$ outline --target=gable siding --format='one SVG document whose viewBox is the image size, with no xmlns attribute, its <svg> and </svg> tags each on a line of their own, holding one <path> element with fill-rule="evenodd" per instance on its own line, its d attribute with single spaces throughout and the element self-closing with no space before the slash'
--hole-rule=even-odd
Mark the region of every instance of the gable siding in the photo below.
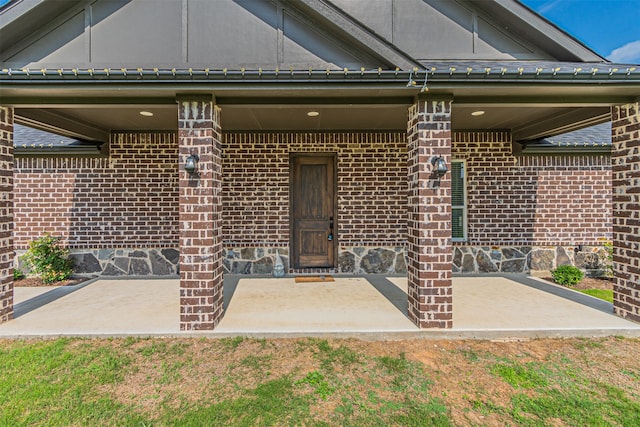
<svg viewBox="0 0 640 427">
<path fill-rule="evenodd" d="M 165 1 L 149 0 L 99 0 L 69 16 L 53 19 L 51 23 L 39 29 L 27 40 L 2 53 L 1 61 L 4 67 L 54 68 L 58 67 L 87 68 L 136 68 L 140 67 L 149 68 L 209 68 L 288 69 L 361 67 L 376 68 L 385 64 L 336 37 L 316 19 L 312 19 L 290 7 L 278 7 L 268 0 Z"/>
<path fill-rule="evenodd" d="M 331 68 L 371 68 L 395 66 L 364 52 L 357 44 L 329 28 L 331 24 L 309 16 L 287 3 L 273 3 L 267 0 L 166 1 L 146 0 L 99 0 L 83 7 L 79 5 L 35 31 L 26 39 L 1 54 L 2 66 L 14 68 L 102 68 L 106 67 L 215 68 L 282 69 Z M 334 0 L 335 4 L 378 35 L 417 60 L 477 59 L 486 60 L 527 59 L 552 59 L 544 50 L 512 34 L 500 24 L 476 9 L 473 4 L 449 0 L 376 0 L 373 8 L 369 0 Z"/>
<path fill-rule="evenodd" d="M 336 5 L 354 17 L 406 53 L 419 60 L 483 59 L 487 60 L 530 59 L 553 59 L 544 49 L 528 42 L 505 29 L 503 25 L 475 8 L 473 2 L 462 2 L 454 0 L 332 0 Z"/>
</svg>

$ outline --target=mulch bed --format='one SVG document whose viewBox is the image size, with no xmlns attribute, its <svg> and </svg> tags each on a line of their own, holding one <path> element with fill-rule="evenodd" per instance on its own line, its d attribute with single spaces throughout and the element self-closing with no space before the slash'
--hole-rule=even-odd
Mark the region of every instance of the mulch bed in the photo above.
<svg viewBox="0 0 640 427">
<path fill-rule="evenodd" d="M 598 278 L 585 277 L 577 284 L 571 287 L 571 289 L 579 290 L 594 289 L 613 290 L 614 280 L 613 278 L 608 278 L 604 277 Z M 555 283 L 552 277 L 544 277 L 544 279 L 552 283 Z"/>
<path fill-rule="evenodd" d="M 82 278 L 73 278 L 62 281 L 51 283 L 44 283 L 40 278 L 34 277 L 29 277 L 14 281 L 14 287 L 31 287 L 54 286 L 69 286 L 78 284 L 83 282 L 88 279 Z"/>
</svg>

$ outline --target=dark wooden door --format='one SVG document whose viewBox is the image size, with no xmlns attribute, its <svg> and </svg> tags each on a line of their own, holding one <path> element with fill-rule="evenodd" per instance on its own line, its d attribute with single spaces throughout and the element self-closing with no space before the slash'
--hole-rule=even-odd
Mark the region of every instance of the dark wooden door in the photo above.
<svg viewBox="0 0 640 427">
<path fill-rule="evenodd" d="M 293 155 L 291 159 L 291 243 L 293 264 L 294 268 L 333 268 L 337 246 L 335 228 L 335 156 L 330 153 L 320 155 Z"/>
</svg>

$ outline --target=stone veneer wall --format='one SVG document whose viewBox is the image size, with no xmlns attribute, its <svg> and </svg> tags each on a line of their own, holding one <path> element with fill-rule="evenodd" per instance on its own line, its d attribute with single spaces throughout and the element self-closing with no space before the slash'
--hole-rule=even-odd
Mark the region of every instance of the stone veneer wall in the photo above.
<svg viewBox="0 0 640 427">
<path fill-rule="evenodd" d="M 100 249 L 70 249 L 70 258 L 73 263 L 73 276 L 84 277 L 107 276 L 111 277 L 126 276 L 173 276 L 179 274 L 179 250 L 175 248 L 104 248 Z M 26 250 L 16 250 L 16 265 L 25 273 L 29 273 L 28 268 L 20 259 Z"/>
<path fill-rule="evenodd" d="M 534 271 L 549 271 L 566 264 L 573 265 L 585 271 L 587 276 L 598 277 L 609 275 L 611 263 L 608 258 L 609 254 L 606 249 L 601 246 L 508 246 L 497 247 L 455 246 L 453 252 L 453 273 L 528 273 Z"/>
<path fill-rule="evenodd" d="M 528 273 L 532 271 L 548 271 L 564 264 L 574 265 L 584 270 L 588 276 L 598 277 L 609 274 L 608 252 L 601 246 L 493 246 L 455 246 L 453 250 L 453 272 L 465 274 L 500 273 Z M 74 274 L 78 276 L 91 277 L 99 275 L 110 276 L 173 276 L 179 274 L 179 252 L 177 248 L 150 249 L 146 248 L 121 248 L 119 249 L 71 249 L 71 257 L 74 263 Z M 403 275 L 407 273 L 406 259 L 407 255 L 406 247 L 344 247 L 339 250 L 338 267 L 332 272 L 344 274 L 380 274 Z M 275 259 L 275 253 L 279 253 L 287 269 L 289 265 L 288 247 L 264 248 L 225 248 L 223 257 L 224 273 L 233 274 L 272 275 Z M 25 267 L 18 261 L 18 267 L 25 271 Z M 24 250 L 16 251 L 18 257 L 23 254 Z"/>
</svg>

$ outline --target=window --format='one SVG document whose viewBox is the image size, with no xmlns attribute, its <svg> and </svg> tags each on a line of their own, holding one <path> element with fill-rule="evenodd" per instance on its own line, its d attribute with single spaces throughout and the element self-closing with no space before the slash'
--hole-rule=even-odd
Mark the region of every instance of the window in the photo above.
<svg viewBox="0 0 640 427">
<path fill-rule="evenodd" d="M 465 163 L 461 161 L 452 160 L 451 167 L 451 182 L 452 216 L 452 237 L 454 241 L 462 241 L 466 240 L 467 234 L 467 221 L 466 196 Z"/>
</svg>

